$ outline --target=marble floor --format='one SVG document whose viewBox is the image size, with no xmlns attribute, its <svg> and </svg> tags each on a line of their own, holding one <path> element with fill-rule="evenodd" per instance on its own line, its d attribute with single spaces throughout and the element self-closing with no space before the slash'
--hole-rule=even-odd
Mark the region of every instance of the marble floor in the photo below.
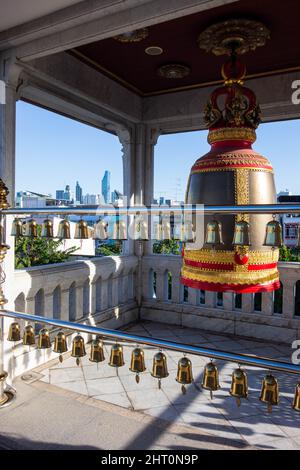
<svg viewBox="0 0 300 470">
<path fill-rule="evenodd" d="M 262 379 L 267 371 L 252 367 L 246 367 L 249 386 L 249 398 L 238 407 L 235 400 L 229 394 L 232 370 L 236 367 L 233 363 L 217 362 L 220 376 L 220 390 L 215 392 L 212 401 L 207 391 L 201 389 L 200 385 L 204 365 L 208 362 L 207 358 L 196 356 L 189 356 L 193 365 L 194 383 L 187 387 L 187 393 L 183 396 L 180 386 L 175 380 L 178 360 L 181 356 L 179 352 L 165 351 L 168 359 L 169 376 L 162 380 L 162 387 L 159 391 L 157 380 L 151 377 L 152 359 L 157 349 L 149 347 L 144 347 L 147 370 L 140 377 L 140 383 L 137 384 L 133 373 L 129 371 L 130 357 L 133 346 L 124 343 L 125 366 L 119 368 L 117 374 L 115 369 L 108 365 L 109 351 L 112 343 L 106 340 L 105 345 L 106 360 L 98 365 L 89 361 L 89 344 L 87 348 L 87 354 L 81 361 L 80 367 L 76 365 L 75 360 L 67 352 L 62 363 L 57 360 L 35 369 L 39 381 L 51 385 L 103 402 L 137 413 L 144 414 L 164 421 L 166 426 L 176 424 L 195 429 L 222 441 L 228 439 L 238 445 L 250 446 L 259 449 L 300 449 L 300 414 L 290 408 L 297 377 L 280 373 L 275 374 L 279 382 L 280 392 L 280 404 L 273 408 L 272 413 L 268 413 L 266 407 L 258 398 Z M 143 322 L 125 328 L 131 333 L 156 337 L 223 350 L 233 351 L 279 359 L 289 362 L 292 351 L 288 346 L 209 333 L 205 331 L 149 322 Z"/>
</svg>

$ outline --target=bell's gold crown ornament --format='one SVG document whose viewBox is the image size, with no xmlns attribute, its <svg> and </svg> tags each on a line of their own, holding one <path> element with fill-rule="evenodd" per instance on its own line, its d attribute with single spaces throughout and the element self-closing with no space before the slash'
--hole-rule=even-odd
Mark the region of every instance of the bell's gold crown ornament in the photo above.
<svg viewBox="0 0 300 470">
<path fill-rule="evenodd" d="M 193 381 L 192 362 L 185 356 L 178 360 L 178 366 L 176 380 L 178 383 L 182 384 L 181 390 L 184 395 L 186 392 L 186 386 L 187 384 L 191 384 Z"/>
<path fill-rule="evenodd" d="M 137 383 L 141 382 L 140 381 L 140 376 L 138 375 L 146 370 L 146 368 L 144 355 L 144 351 L 139 347 L 135 347 L 132 352 L 131 357 L 130 371 L 134 372 L 136 374 L 135 378 Z"/>
<path fill-rule="evenodd" d="M 76 363 L 79 367 L 80 363 L 80 358 L 84 357 L 86 354 L 84 340 L 82 336 L 80 335 L 76 335 L 72 343 L 72 351 L 71 356 L 76 358 Z"/>
<path fill-rule="evenodd" d="M 166 355 L 162 352 L 160 351 L 153 357 L 153 361 L 152 372 L 151 374 L 153 377 L 158 379 L 158 388 L 161 389 L 161 379 L 168 377 L 169 373 L 168 374 L 167 361 Z"/>
<path fill-rule="evenodd" d="M 53 350 L 54 352 L 59 354 L 59 361 L 62 362 L 63 360 L 63 356 L 62 354 L 68 350 L 66 338 L 65 334 L 62 332 L 58 332 L 54 340 L 54 345 Z"/>
<path fill-rule="evenodd" d="M 243 398 L 247 399 L 248 395 L 248 387 L 247 376 L 244 370 L 240 368 L 238 368 L 233 371 L 232 375 L 232 379 L 230 391 L 230 395 L 236 398 L 237 405 L 240 406 L 242 397 Z"/>
<path fill-rule="evenodd" d="M 235 19 L 213 25 L 201 34 L 198 41 L 200 49 L 217 54 L 227 54 L 231 56 L 222 67 L 223 85 L 213 91 L 204 112 L 204 120 L 209 131 L 208 138 L 211 149 L 207 154 L 197 160 L 191 170 L 186 192 L 185 204 L 228 205 L 274 204 L 277 200 L 272 167 L 269 160 L 251 148 L 256 139 L 255 131 L 261 121 L 261 111 L 254 92 L 243 84 L 246 68 L 236 54 L 246 52 L 264 44 L 268 37 L 268 31 L 260 22 Z M 268 215 L 261 214 L 229 215 L 219 215 L 218 221 L 222 226 L 222 245 L 213 243 L 218 231 L 217 225 L 207 227 L 211 230 L 203 246 L 189 244 L 185 246 L 181 274 L 181 283 L 189 287 L 208 291 L 246 293 L 273 291 L 280 287 L 277 265 L 279 253 L 277 246 L 264 244 L 266 225 L 269 221 Z M 206 225 L 212 221 L 208 215 L 203 217 Z"/>
<path fill-rule="evenodd" d="M 218 370 L 215 364 L 212 361 L 205 366 L 201 385 L 205 390 L 209 390 L 211 399 L 213 398 L 213 391 L 217 391 L 220 387 L 219 382 L 219 375 Z"/>
<path fill-rule="evenodd" d="M 277 379 L 270 373 L 265 376 L 265 377 L 262 382 L 262 386 L 260 395 L 259 400 L 267 404 L 267 408 L 268 412 L 272 412 L 272 406 L 277 405 L 278 405 L 279 401 L 279 388 Z"/>
</svg>

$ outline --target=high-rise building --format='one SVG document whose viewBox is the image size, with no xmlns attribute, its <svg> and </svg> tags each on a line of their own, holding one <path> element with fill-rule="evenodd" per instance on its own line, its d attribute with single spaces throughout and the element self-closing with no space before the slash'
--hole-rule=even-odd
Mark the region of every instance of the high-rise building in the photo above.
<svg viewBox="0 0 300 470">
<path fill-rule="evenodd" d="M 67 200 L 68 201 L 72 200 L 71 199 L 70 186 L 68 185 L 66 185 L 64 193 L 64 195 L 63 199 Z"/>
<path fill-rule="evenodd" d="M 64 199 L 64 195 L 65 191 L 63 190 L 56 190 L 56 199 L 58 200 L 62 200 Z"/>
<path fill-rule="evenodd" d="M 83 196 L 83 204 L 88 205 L 97 205 L 98 203 L 97 195 L 93 194 L 87 194 Z"/>
<path fill-rule="evenodd" d="M 77 203 L 82 204 L 83 200 L 82 191 L 82 187 L 80 186 L 78 181 L 76 182 L 75 195 L 75 199 Z"/>
<path fill-rule="evenodd" d="M 102 179 L 101 190 L 103 197 L 105 203 L 109 203 L 111 194 L 110 193 L 110 181 L 111 173 L 107 170 L 106 170 Z"/>
</svg>

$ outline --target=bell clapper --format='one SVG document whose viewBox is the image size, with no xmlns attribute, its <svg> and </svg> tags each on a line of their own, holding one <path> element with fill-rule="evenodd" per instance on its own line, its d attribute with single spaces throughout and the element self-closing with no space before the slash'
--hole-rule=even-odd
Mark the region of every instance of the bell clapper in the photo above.
<svg viewBox="0 0 300 470">
<path fill-rule="evenodd" d="M 161 379 L 158 379 L 158 388 L 161 389 Z"/>
<path fill-rule="evenodd" d="M 135 377 L 136 382 L 138 385 L 140 381 L 140 377 L 138 372 Z"/>
<path fill-rule="evenodd" d="M 272 413 L 272 404 L 270 403 L 268 403 L 267 408 L 268 413 Z"/>
<path fill-rule="evenodd" d="M 187 392 L 185 385 L 183 384 L 181 388 L 182 393 L 185 394 L 186 394 L 186 390 Z"/>
<path fill-rule="evenodd" d="M 62 363 L 63 361 L 63 356 L 61 353 L 59 356 L 59 362 Z"/>
<path fill-rule="evenodd" d="M 79 366 L 80 366 L 80 359 L 78 356 L 76 359 L 76 365 Z"/>
<path fill-rule="evenodd" d="M 236 399 L 237 406 L 240 407 L 241 405 L 241 400 L 238 396 Z"/>
<path fill-rule="evenodd" d="M 210 398 L 212 401 L 213 398 L 213 394 L 211 389 L 210 391 Z"/>
</svg>

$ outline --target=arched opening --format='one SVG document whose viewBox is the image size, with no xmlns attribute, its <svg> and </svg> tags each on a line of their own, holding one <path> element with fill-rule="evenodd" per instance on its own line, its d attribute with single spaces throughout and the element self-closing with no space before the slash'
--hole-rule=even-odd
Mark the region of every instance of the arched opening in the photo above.
<svg viewBox="0 0 300 470">
<path fill-rule="evenodd" d="M 73 282 L 70 287 L 69 290 L 69 320 L 71 321 L 75 321 L 76 319 L 76 284 L 77 283 Z"/>
<path fill-rule="evenodd" d="M 261 312 L 262 308 L 262 293 L 255 293 L 254 296 L 254 311 L 259 312 Z"/>
<path fill-rule="evenodd" d="M 280 283 L 280 287 L 278 290 L 274 291 L 274 295 L 273 299 L 274 301 L 273 312 L 277 314 L 282 314 L 283 308 L 283 286 L 281 282 Z"/>
<path fill-rule="evenodd" d="M 216 300 L 216 304 L 217 308 L 222 308 L 223 306 L 223 292 L 217 292 Z"/>
<path fill-rule="evenodd" d="M 242 294 L 238 293 L 235 293 L 234 300 L 234 308 L 238 310 L 242 309 Z"/>
<path fill-rule="evenodd" d="M 205 290 L 202 290 L 202 288 L 199 292 L 199 303 L 202 305 L 206 304 L 205 303 Z"/>
<path fill-rule="evenodd" d="M 53 318 L 56 319 L 60 319 L 61 317 L 61 290 L 60 286 L 58 286 L 54 289 L 53 294 Z"/>
<path fill-rule="evenodd" d="M 184 303 L 188 303 L 189 297 L 189 290 L 187 286 L 183 286 L 183 301 Z"/>
<path fill-rule="evenodd" d="M 300 316 L 300 280 L 298 280 L 295 285 L 295 316 Z"/>
<path fill-rule="evenodd" d="M 34 314 L 38 316 L 44 316 L 45 312 L 45 298 L 44 291 L 45 290 L 41 289 L 36 293 L 34 300 Z M 35 332 L 38 333 L 38 331 L 44 326 L 40 323 L 35 323 Z"/>
<path fill-rule="evenodd" d="M 149 274 L 149 297 L 152 298 L 156 299 L 156 284 L 157 276 L 156 272 L 152 269 L 150 269 Z"/>
</svg>

